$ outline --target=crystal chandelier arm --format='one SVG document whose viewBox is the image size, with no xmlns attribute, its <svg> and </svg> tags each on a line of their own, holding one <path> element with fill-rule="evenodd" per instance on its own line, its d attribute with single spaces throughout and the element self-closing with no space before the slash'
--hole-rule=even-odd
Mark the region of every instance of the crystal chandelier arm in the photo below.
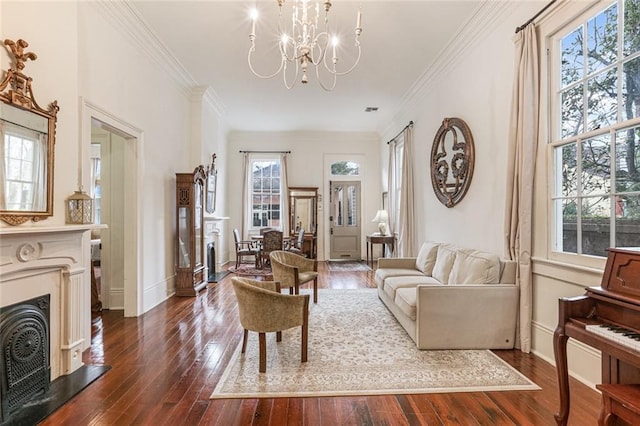
<svg viewBox="0 0 640 426">
<path fill-rule="evenodd" d="M 320 76 L 319 69 L 321 68 L 318 66 L 316 66 L 316 77 L 319 84 L 322 88 L 324 90 L 329 92 L 330 91 L 334 90 L 335 87 L 337 82 L 337 74 L 333 73 L 331 73 L 331 74 L 333 78 L 332 84 L 329 86 L 325 86 Z"/>
<path fill-rule="evenodd" d="M 351 73 L 356 67 L 359 63 L 361 56 L 361 47 L 358 38 L 356 38 L 355 43 L 358 52 L 356 60 L 353 64 L 348 70 L 344 71 L 336 71 L 336 63 L 332 63 L 333 67 L 332 69 L 327 62 L 328 55 L 325 55 L 323 63 L 326 69 L 332 74 L 338 76 L 342 76 Z"/>
<path fill-rule="evenodd" d="M 248 63 L 249 67 L 253 74 L 260 78 L 265 79 L 269 79 L 274 77 L 283 70 L 283 69 L 285 62 L 284 58 L 282 59 L 281 60 L 279 68 L 276 71 L 269 75 L 264 75 L 257 72 L 254 68 L 252 64 L 251 57 L 252 59 L 252 54 L 255 50 L 255 45 L 252 39 L 252 45 L 249 51 L 248 56 Z"/>
</svg>

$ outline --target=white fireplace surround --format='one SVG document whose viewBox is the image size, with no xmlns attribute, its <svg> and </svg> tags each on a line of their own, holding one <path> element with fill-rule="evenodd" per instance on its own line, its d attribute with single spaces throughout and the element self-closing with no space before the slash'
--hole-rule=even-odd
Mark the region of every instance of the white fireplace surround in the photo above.
<svg viewBox="0 0 640 426">
<path fill-rule="evenodd" d="M 51 380 L 70 373 L 82 366 L 82 352 L 91 345 L 90 281 L 90 239 L 87 231 L 101 225 L 61 225 L 60 226 L 4 227 L 0 228 L 0 308 L 42 295 L 50 294 L 50 348 Z"/>
</svg>

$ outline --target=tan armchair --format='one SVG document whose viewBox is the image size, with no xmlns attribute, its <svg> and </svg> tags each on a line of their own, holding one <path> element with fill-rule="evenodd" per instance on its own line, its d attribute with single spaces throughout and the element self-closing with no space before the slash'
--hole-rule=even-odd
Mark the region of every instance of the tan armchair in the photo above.
<svg viewBox="0 0 640 426">
<path fill-rule="evenodd" d="M 261 267 L 260 252 L 259 248 L 255 242 L 251 241 L 245 241 L 241 240 L 239 232 L 237 228 L 232 231 L 233 232 L 235 244 L 236 256 L 236 268 L 238 268 L 244 257 L 250 256 L 255 258 L 255 264 L 256 268 Z"/>
<path fill-rule="evenodd" d="M 288 287 L 291 293 L 299 294 L 299 285 L 313 281 L 314 303 L 317 303 L 318 284 L 317 281 L 318 276 L 317 267 L 317 262 L 313 259 L 309 259 L 291 252 L 283 251 L 274 251 L 270 254 L 272 273 L 275 281 L 279 281 L 282 288 Z"/>
<path fill-rule="evenodd" d="M 266 372 L 266 332 L 277 332 L 277 341 L 281 341 L 281 331 L 298 326 L 302 326 L 301 349 L 301 362 L 307 362 L 308 329 L 309 295 L 290 295 L 280 294 L 279 283 L 271 281 L 261 281 L 239 277 L 233 277 L 232 282 L 238 302 L 238 307 L 241 325 L 244 329 L 243 340 L 241 352 L 245 353 L 249 329 L 259 333 L 259 372 Z"/>
</svg>

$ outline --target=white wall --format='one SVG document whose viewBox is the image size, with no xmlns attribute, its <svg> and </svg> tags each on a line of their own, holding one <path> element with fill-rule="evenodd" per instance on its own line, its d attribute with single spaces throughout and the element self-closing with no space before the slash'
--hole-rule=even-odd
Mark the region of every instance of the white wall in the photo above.
<svg viewBox="0 0 640 426">
<path fill-rule="evenodd" d="M 411 120 L 415 121 L 414 134 L 416 209 L 418 241 L 437 240 L 485 250 L 504 255 L 503 228 L 508 135 L 514 62 L 514 29 L 535 14 L 546 3 L 526 2 L 488 2 L 476 22 L 470 24 L 446 50 L 437 63 L 426 75 L 423 85 L 398 114 L 385 136 L 390 138 Z M 576 268 L 571 265 L 549 261 L 548 230 L 546 219 L 546 142 L 541 140 L 537 167 L 534 245 L 533 320 L 533 352 L 554 364 L 552 336 L 558 321 L 558 297 L 584 294 L 584 286 L 599 284 L 603 269 Z M 474 175 L 466 196 L 456 207 L 448 209 L 439 202 L 433 193 L 429 169 L 430 152 L 434 136 L 444 117 L 459 117 L 466 121 L 474 137 L 476 156 Z M 569 343 L 569 367 L 572 374 L 590 385 L 600 380 L 599 353 L 582 344 Z M 543 21 L 542 30 L 547 32 L 585 8 L 586 1 L 565 2 Z M 383 171 L 378 179 L 386 183 L 387 145 L 380 144 Z M 544 36 L 538 42 L 544 46 Z M 543 62 L 540 69 L 546 69 Z"/>
<path fill-rule="evenodd" d="M 287 161 L 289 186 L 317 187 L 322 198 L 322 206 L 318 214 L 318 258 L 324 259 L 326 237 L 328 218 L 328 194 L 326 194 L 329 177 L 325 170 L 324 159 L 329 156 L 359 157 L 363 159 L 361 166 L 362 193 L 363 247 L 365 235 L 374 232 L 378 228 L 371 221 L 381 203 L 381 193 L 379 177 L 380 152 L 376 149 L 380 140 L 378 135 L 373 133 L 327 132 L 232 132 L 228 137 L 227 170 L 227 177 L 229 184 L 228 203 L 230 220 L 228 229 L 241 228 L 241 208 L 242 156 L 238 151 L 243 150 L 262 151 L 266 150 L 291 151 Z M 229 248 L 234 251 L 232 234 L 229 232 Z"/>
<path fill-rule="evenodd" d="M 139 224 L 138 229 L 138 270 L 136 282 L 124 284 L 138 286 L 141 291 L 139 304 L 142 313 L 172 294 L 174 282 L 175 173 L 194 170 L 199 152 L 207 152 L 207 157 L 220 147 L 221 141 L 214 110 L 205 108 L 202 114 L 203 129 L 198 139 L 209 141 L 206 148 L 193 145 L 194 135 L 191 117 L 191 90 L 184 77 L 174 75 L 160 49 L 148 44 L 150 39 L 139 26 L 130 25 L 135 19 L 124 3 L 59 1 L 31 2 L 2 0 L 0 39 L 26 39 L 38 56 L 38 60 L 28 64 L 24 72 L 33 77 L 36 98 L 41 105 L 57 99 L 60 107 L 57 124 L 55 158 L 54 216 L 40 225 L 64 224 L 64 199 L 77 189 L 77 172 L 79 161 L 80 97 L 116 118 L 140 129 L 142 137 L 137 143 L 136 152 L 139 159 L 138 182 L 127 182 L 128 185 L 138 185 Z M 89 170 L 85 166 L 83 187 L 88 188 Z M 83 155 L 87 165 L 89 148 L 85 148 Z M 219 204 L 221 211 L 225 209 L 223 198 Z M 2 52 L 3 65 L 9 62 Z"/>
</svg>

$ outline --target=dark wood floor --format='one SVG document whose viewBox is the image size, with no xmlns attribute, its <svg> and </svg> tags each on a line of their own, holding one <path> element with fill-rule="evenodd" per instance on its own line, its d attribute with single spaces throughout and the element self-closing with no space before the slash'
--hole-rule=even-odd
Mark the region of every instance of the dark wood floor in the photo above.
<svg viewBox="0 0 640 426">
<path fill-rule="evenodd" d="M 555 425 L 553 414 L 558 409 L 558 395 L 554 366 L 533 355 L 512 350 L 495 352 L 540 386 L 541 391 L 515 391 L 344 397 L 209 400 L 210 395 L 241 338 L 235 299 L 229 276 L 192 298 L 173 297 L 139 318 L 123 318 L 122 311 L 106 311 L 94 319 L 92 347 L 84 353 L 84 362 L 90 364 L 108 364 L 114 368 L 44 421 L 45 425 L 126 425 L 130 424 L 205 425 L 303 425 Z M 572 400 L 570 425 L 596 425 L 601 399 L 597 392 L 571 378 Z M 374 287 L 372 272 L 329 272 L 324 262 L 318 267 L 321 273 L 320 288 L 357 288 Z"/>
</svg>

